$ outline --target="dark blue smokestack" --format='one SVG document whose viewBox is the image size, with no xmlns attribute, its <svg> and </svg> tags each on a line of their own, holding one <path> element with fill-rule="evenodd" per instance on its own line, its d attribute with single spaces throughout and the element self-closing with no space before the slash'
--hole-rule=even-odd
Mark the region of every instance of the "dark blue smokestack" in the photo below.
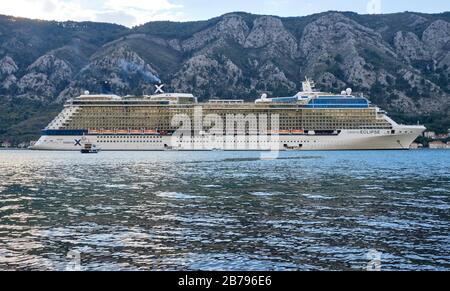
<svg viewBox="0 0 450 291">
<path fill-rule="evenodd" d="M 101 84 L 101 94 L 112 94 L 112 91 L 111 86 L 109 81 L 102 81 Z"/>
</svg>

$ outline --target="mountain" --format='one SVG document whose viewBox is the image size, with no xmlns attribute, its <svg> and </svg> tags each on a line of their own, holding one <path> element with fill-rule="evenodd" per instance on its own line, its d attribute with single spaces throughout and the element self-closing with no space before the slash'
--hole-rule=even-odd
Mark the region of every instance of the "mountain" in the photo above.
<svg viewBox="0 0 450 291">
<path fill-rule="evenodd" d="M 168 90 L 192 92 L 202 100 L 214 97 L 254 99 L 265 93 L 272 95 L 293 95 L 298 91 L 305 76 L 313 78 L 321 90 L 339 92 L 350 86 L 359 94 L 363 94 L 387 111 L 400 122 L 425 123 L 431 130 L 446 131 L 450 126 L 450 13 L 426 14 L 409 12 L 383 15 L 360 15 L 355 13 L 331 11 L 310 16 L 285 18 L 241 13 L 231 13 L 205 21 L 179 23 L 175 22 L 152 22 L 130 29 L 119 25 L 87 22 L 52 22 L 0 16 L 0 140 L 8 139 L 16 142 L 37 137 L 39 132 L 61 107 L 65 100 L 76 96 L 85 90 L 100 92 L 104 81 L 110 82 L 112 92 L 121 95 L 153 93 L 153 83 L 163 80 Z"/>
</svg>

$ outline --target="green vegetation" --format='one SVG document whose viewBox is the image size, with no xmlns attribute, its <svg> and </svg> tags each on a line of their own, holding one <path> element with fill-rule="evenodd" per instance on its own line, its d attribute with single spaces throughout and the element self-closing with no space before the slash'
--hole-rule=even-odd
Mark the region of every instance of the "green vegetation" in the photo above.
<svg viewBox="0 0 450 291">
<path fill-rule="evenodd" d="M 377 31 L 382 31 L 381 35 L 386 42 L 393 44 L 395 34 L 399 31 L 403 31 L 412 32 L 421 37 L 425 29 L 433 22 L 440 19 L 450 22 L 450 13 L 448 12 L 437 14 L 427 14 L 414 12 L 410 12 L 387 14 L 381 16 L 377 15 L 362 15 L 350 12 L 345 14 L 346 16 L 351 18 L 363 25 L 371 28 Z M 415 22 L 417 17 L 420 17 L 421 22 Z M 411 25 L 414 21 L 416 25 Z"/>
<path fill-rule="evenodd" d="M 338 63 L 336 63 L 329 67 L 328 71 L 333 74 L 333 75 L 339 79 L 344 80 L 345 80 L 345 73 L 342 69 Z"/>
<path fill-rule="evenodd" d="M 449 128 L 450 122 L 450 118 L 449 114 L 441 113 L 442 114 L 437 113 L 425 115 L 409 115 L 404 113 L 398 112 L 389 112 L 390 116 L 399 123 L 410 124 L 414 124 L 419 123 L 425 125 L 429 131 L 434 131 L 439 134 L 447 133 Z"/>
<path fill-rule="evenodd" d="M 128 31 L 127 27 L 113 24 L 86 22 L 67 22 L 41 21 L 19 18 L 14 18 L 0 15 L 0 42 L 2 45 L 0 49 L 0 56 L 8 55 L 12 57 L 23 71 L 24 69 L 38 58 L 48 52 L 56 48 L 60 48 L 73 42 L 73 40 L 78 40 L 82 44 L 87 42 L 91 46 L 98 47 L 119 37 Z"/>
<path fill-rule="evenodd" d="M 352 66 L 348 66 L 349 58 L 344 50 L 337 49 L 322 55 L 311 67 L 299 49 L 299 54 L 294 57 L 281 46 L 274 44 L 258 48 L 244 47 L 231 39 L 215 42 L 191 51 L 180 51 L 167 45 L 166 41 L 173 40 L 181 43 L 195 34 L 213 27 L 224 18 L 219 17 L 204 21 L 190 22 L 152 22 L 131 29 L 118 25 L 101 23 L 40 21 L 0 16 L 0 59 L 6 56 L 12 57 L 20 69 L 13 74 L 20 80 L 27 72 L 27 67 L 42 55 L 52 53 L 69 65 L 74 73 L 73 79 L 59 84 L 52 96 L 42 102 L 16 97 L 22 93 L 17 83 L 8 88 L 0 86 L 0 141 L 8 140 L 14 143 L 38 138 L 40 130 L 58 113 L 62 105 L 48 105 L 70 81 L 74 81 L 84 90 L 99 92 L 98 80 L 108 78 L 122 80 L 125 85 L 113 87 L 114 93 L 123 95 L 149 93 L 154 89 L 140 73 L 131 74 L 125 71 L 86 67 L 101 54 L 107 56 L 109 50 L 122 46 L 127 46 L 155 70 L 160 78 L 168 83 L 175 77 L 203 100 L 210 97 L 253 99 L 263 92 L 281 96 L 296 94 L 295 89 L 285 83 L 264 82 L 275 70 L 260 70 L 268 64 L 272 64 L 285 74 L 288 80 L 299 86 L 305 75 L 318 79 L 326 71 L 337 77 L 319 89 L 332 92 L 341 92 L 344 83 L 356 92 L 362 92 L 380 107 L 393 110 L 390 114 L 399 122 L 413 124 L 419 121 L 430 129 L 439 133 L 446 132 L 450 125 L 448 104 L 425 109 L 441 112 L 426 115 L 411 113 L 411 108 L 399 108 L 394 101 L 405 95 L 418 105 L 429 99 L 433 104 L 437 94 L 450 94 L 450 72 L 448 66 L 438 61 L 406 61 L 394 55 L 393 38 L 398 31 L 413 32 L 420 38 L 427 27 L 433 22 L 439 19 L 450 22 L 450 13 L 435 14 L 401 13 L 382 15 L 361 15 L 343 12 L 350 30 L 359 28 L 352 26 L 352 20 L 379 33 L 383 41 L 376 34 L 366 33 L 370 41 L 355 41 L 355 51 L 365 61 L 364 69 L 374 77 L 379 78 L 371 88 L 367 88 L 364 71 L 360 76 L 355 76 Z M 280 18 L 286 30 L 292 34 L 300 46 L 305 28 L 314 21 L 329 14 L 327 12 L 304 17 Z M 193 56 L 202 54 L 218 62 L 219 66 L 211 68 L 206 75 L 196 75 L 197 71 L 193 68 L 194 74 L 184 74 L 183 65 Z M 243 73 L 233 82 L 224 65 L 226 59 L 231 60 Z M 251 30 L 258 16 L 246 13 L 231 13 L 241 17 Z M 404 78 L 405 74 L 412 71 L 416 78 L 414 87 Z M 440 87 L 444 93 L 432 92 L 431 84 L 426 79 Z M 332 35 L 330 41 L 340 43 L 342 33 Z M 39 92 L 45 86 L 36 82 L 29 82 Z M 212 79 L 206 84 L 199 79 Z M 386 85 L 380 77 L 386 75 Z M 317 49 L 321 49 L 321 42 L 317 42 Z M 167 89 L 172 91 L 171 85 L 167 84 Z M 256 89 L 251 87 L 257 81 Z"/>
<path fill-rule="evenodd" d="M 334 59 L 336 59 L 334 60 L 338 63 L 343 63 L 344 59 L 344 58 L 341 54 L 337 54 Z"/>
<path fill-rule="evenodd" d="M 427 138 L 423 136 L 421 136 L 419 137 L 414 141 L 421 144 L 425 146 L 423 147 L 428 147 L 430 142 L 437 141 L 434 139 Z M 448 137 L 447 139 L 443 140 L 439 140 L 445 143 L 449 142 L 450 140 Z"/>
<path fill-rule="evenodd" d="M 162 21 L 152 22 L 133 28 L 133 32 L 138 33 L 142 33 L 146 34 L 160 37 L 170 39 L 176 38 L 177 39 L 186 39 L 190 37 L 194 34 L 211 26 L 217 23 L 221 19 L 217 18 L 205 21 L 191 22 L 180 22 Z"/>
<path fill-rule="evenodd" d="M 62 110 L 62 105 L 48 105 L 28 100 L 22 100 L 7 101 L 2 101 L 0 108 L 0 141 L 9 141 L 15 145 L 19 143 L 38 139 L 40 135 L 40 131 Z"/>
</svg>

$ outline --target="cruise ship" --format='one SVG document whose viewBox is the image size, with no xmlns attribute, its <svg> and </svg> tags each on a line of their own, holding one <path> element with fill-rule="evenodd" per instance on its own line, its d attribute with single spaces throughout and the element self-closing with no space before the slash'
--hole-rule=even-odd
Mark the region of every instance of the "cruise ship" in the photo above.
<svg viewBox="0 0 450 291">
<path fill-rule="evenodd" d="M 387 113 L 362 96 L 354 96 L 351 88 L 336 94 L 315 91 L 313 82 L 307 79 L 302 84 L 303 90 L 294 96 L 270 98 L 265 94 L 253 102 L 245 102 L 241 100 L 212 100 L 200 103 L 193 94 L 177 93 L 164 93 L 159 85 L 154 95 L 146 96 L 93 95 L 86 91 L 83 95 L 68 101 L 59 115 L 42 131 L 42 136 L 31 149 L 37 150 L 79 151 L 85 143 L 94 144 L 103 151 L 158 151 L 181 150 L 191 151 L 230 150 L 272 151 L 297 150 L 406 150 L 425 130 L 425 126 L 415 125 L 400 125 L 390 118 Z"/>
</svg>

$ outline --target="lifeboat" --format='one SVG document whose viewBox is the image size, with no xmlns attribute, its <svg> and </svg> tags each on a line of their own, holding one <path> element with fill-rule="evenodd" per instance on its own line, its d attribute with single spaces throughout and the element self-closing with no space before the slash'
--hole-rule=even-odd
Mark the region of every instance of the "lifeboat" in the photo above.
<svg viewBox="0 0 450 291">
<path fill-rule="evenodd" d="M 101 131 L 94 129 L 90 129 L 89 131 L 88 129 L 88 134 L 100 134 L 101 132 Z"/>
<path fill-rule="evenodd" d="M 304 134 L 305 133 L 304 130 L 292 130 L 292 134 Z"/>
<path fill-rule="evenodd" d="M 288 130 L 271 130 L 271 133 L 275 135 L 285 135 L 290 134 L 290 131 Z"/>
</svg>

